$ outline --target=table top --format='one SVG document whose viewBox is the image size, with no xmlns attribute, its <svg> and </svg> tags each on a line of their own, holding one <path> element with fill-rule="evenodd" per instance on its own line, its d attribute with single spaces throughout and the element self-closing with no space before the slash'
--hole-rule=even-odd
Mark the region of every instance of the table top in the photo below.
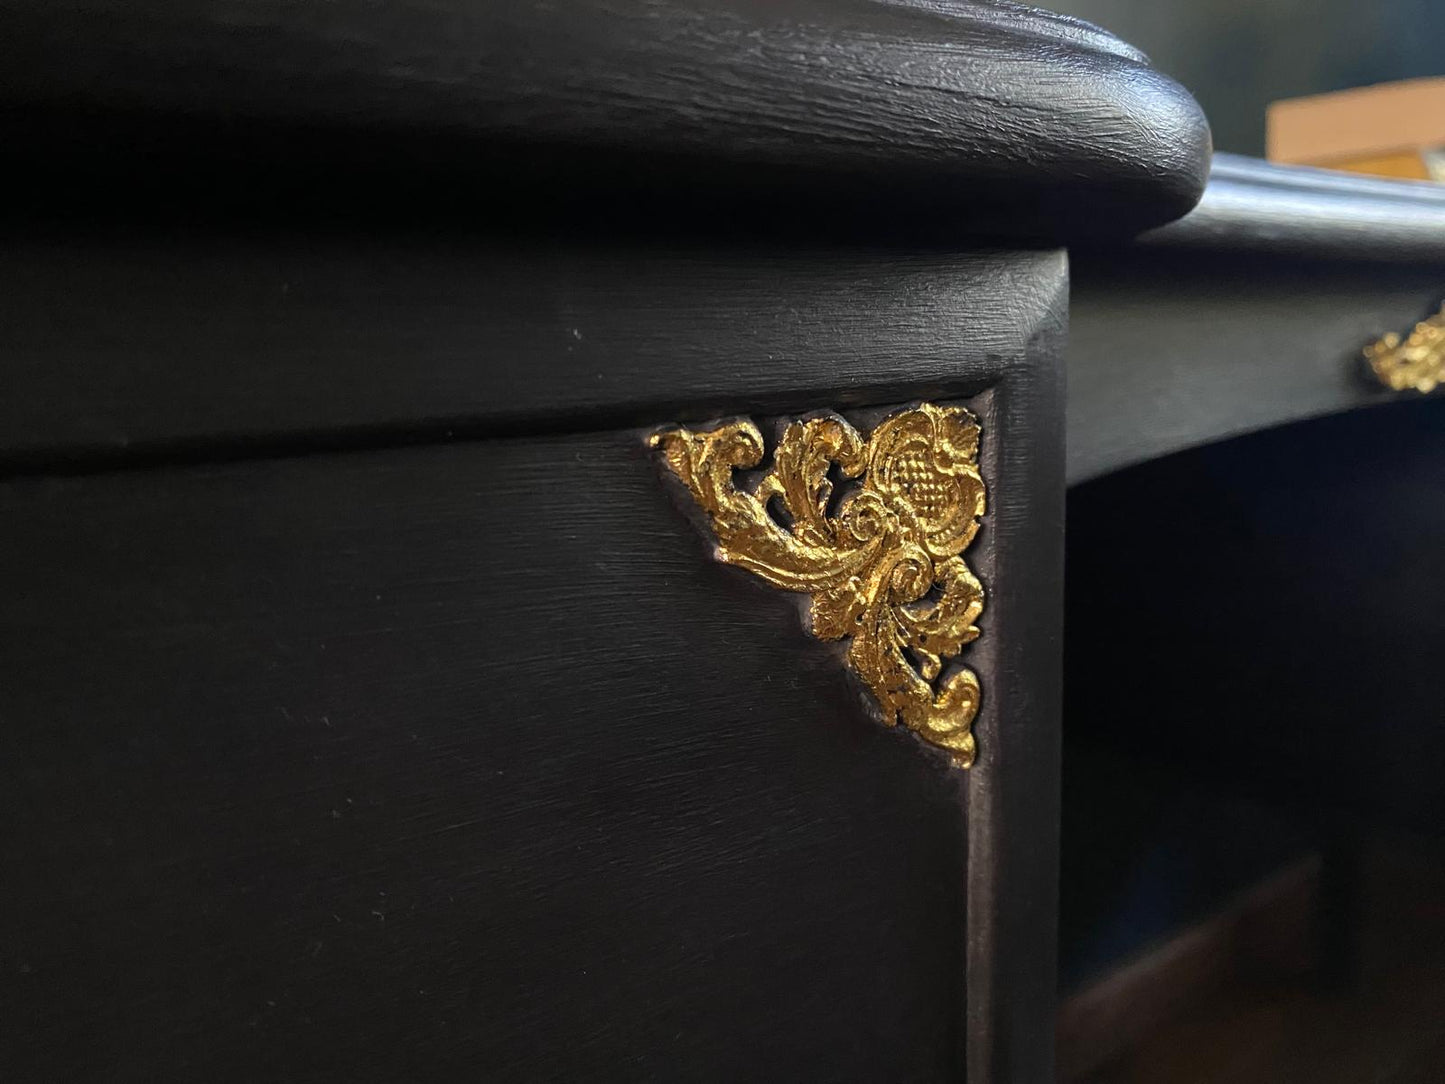
<svg viewBox="0 0 1445 1084">
<path fill-rule="evenodd" d="M 99 202 L 249 209 L 266 215 L 347 211 L 366 219 L 396 215 L 501 222 L 561 213 L 664 227 L 723 223 L 730 236 L 755 225 L 769 237 L 804 221 L 825 234 L 911 232 L 936 241 L 982 231 L 997 236 L 1128 233 L 1178 217 L 1197 201 L 1208 166 L 1209 129 L 1194 99 L 1131 47 L 1079 20 L 988 0 L 773 0 L 577 0 L 560 13 L 550 4 L 343 0 L 310 6 L 226 0 L 184 5 L 148 0 L 120 6 L 100 0 L 58 6 L 38 0 L 0 2 L 0 143 L 31 181 L 28 199 L 67 208 Z"/>
</svg>

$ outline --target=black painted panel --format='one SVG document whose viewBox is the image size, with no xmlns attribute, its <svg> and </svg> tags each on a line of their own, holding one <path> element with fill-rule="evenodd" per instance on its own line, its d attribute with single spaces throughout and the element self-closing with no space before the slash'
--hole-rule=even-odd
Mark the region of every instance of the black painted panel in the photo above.
<svg viewBox="0 0 1445 1084">
<path fill-rule="evenodd" d="M 966 865 L 960 777 L 908 736 L 871 722 L 833 647 L 806 637 L 794 600 L 708 559 L 707 546 L 673 503 L 638 433 L 11 482 L 3 488 L 3 716 L 5 852 L 3 1058 L 12 1078 L 267 1077 L 314 1072 L 385 1080 L 447 1072 L 492 1079 L 662 1078 L 944 1079 L 957 1074 L 963 1010 Z"/>
<path fill-rule="evenodd" d="M 0 489 L 7 530 L 0 544 L 0 745 L 7 768 L 1 950 L 14 980 L 0 988 L 0 1060 L 19 1078 L 336 1076 L 387 1079 L 462 1073 L 494 1079 L 957 1079 L 1048 1079 L 1057 790 L 1058 386 L 1044 365 L 979 397 L 993 510 L 970 556 L 991 593 L 982 639 L 969 653 L 985 684 L 978 767 L 964 777 L 906 733 L 877 725 L 833 646 L 806 637 L 795 600 L 713 560 L 636 431 L 12 480 Z"/>
<path fill-rule="evenodd" d="M 0 259 L 0 283 L 8 300 L 0 314 L 0 367 L 9 393 L 0 397 L 0 456 L 26 468 L 58 461 L 252 453 L 256 449 L 446 439 L 454 434 L 643 424 L 668 416 L 699 420 L 731 413 L 839 408 L 977 390 L 1061 332 L 1068 274 L 1061 252 L 906 254 L 830 249 L 654 249 L 619 245 L 513 246 L 473 237 L 358 239 L 289 234 L 247 239 L 197 234 L 187 239 L 68 236 L 12 243 Z"/>
<path fill-rule="evenodd" d="M 1445 267 L 1384 265 L 1334 260 L 1268 259 L 1242 251 L 1183 252 L 1139 247 L 1124 253 L 1090 253 L 1073 261 L 1069 355 L 1069 479 L 1072 484 L 1197 445 L 1316 416 L 1388 402 L 1394 395 L 1365 370 L 1361 349 L 1388 331 L 1406 333 L 1417 321 L 1437 311 L 1445 290 Z"/>
</svg>

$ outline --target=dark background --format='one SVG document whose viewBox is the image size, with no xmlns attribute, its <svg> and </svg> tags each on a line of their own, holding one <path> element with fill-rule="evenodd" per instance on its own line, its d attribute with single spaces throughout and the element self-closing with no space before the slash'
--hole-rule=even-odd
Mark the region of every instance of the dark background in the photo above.
<svg viewBox="0 0 1445 1084">
<path fill-rule="evenodd" d="M 1270 101 L 1394 80 L 1445 74 L 1445 3 L 1440 0 L 1044 0 L 1042 6 L 1092 21 L 1146 52 L 1157 68 L 1179 80 L 1201 103 L 1212 125 L 1216 150 L 1256 155 L 1264 154 L 1265 107 Z"/>
</svg>

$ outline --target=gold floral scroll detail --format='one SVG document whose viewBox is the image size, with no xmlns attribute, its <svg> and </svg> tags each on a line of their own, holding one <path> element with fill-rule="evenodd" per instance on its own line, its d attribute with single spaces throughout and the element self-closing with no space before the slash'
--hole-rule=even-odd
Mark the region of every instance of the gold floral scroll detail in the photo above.
<svg viewBox="0 0 1445 1084">
<path fill-rule="evenodd" d="M 1416 324 L 1409 336 L 1402 341 L 1398 334 L 1390 332 L 1364 350 L 1365 357 L 1378 379 L 1389 388 L 1400 391 L 1412 389 L 1426 394 L 1445 381 L 1445 305 L 1440 312 Z"/>
<path fill-rule="evenodd" d="M 774 452 L 771 467 L 751 490 L 738 484 L 734 471 L 759 468 L 765 452 L 761 431 L 749 420 L 738 420 L 701 433 L 680 427 L 656 434 L 651 441 L 705 512 L 719 543 L 719 559 L 751 571 L 772 585 L 811 596 L 809 623 L 812 634 L 823 641 L 850 638 L 847 663 L 873 694 L 888 726 L 901 722 L 926 741 L 949 752 L 955 765 L 966 768 L 974 762 L 975 744 L 971 729 L 979 707 L 980 685 L 973 671 L 959 667 L 940 679 L 943 663 L 980 635 L 974 623 L 984 607 L 984 589 L 960 555 L 973 539 L 985 510 L 985 486 L 977 465 L 980 425 L 967 409 L 924 404 L 889 415 L 865 441 L 847 421 L 831 413 L 788 424 Z M 835 506 L 829 473 L 835 466 L 841 477 L 858 481 Z"/>
</svg>

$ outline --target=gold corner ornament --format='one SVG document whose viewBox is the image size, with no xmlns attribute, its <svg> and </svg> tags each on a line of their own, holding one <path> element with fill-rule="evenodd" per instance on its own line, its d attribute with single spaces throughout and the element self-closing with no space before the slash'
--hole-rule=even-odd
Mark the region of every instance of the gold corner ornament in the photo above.
<svg viewBox="0 0 1445 1084">
<path fill-rule="evenodd" d="M 813 636 L 826 641 L 851 638 L 846 662 L 872 693 L 888 726 L 901 722 L 927 742 L 948 751 L 954 764 L 967 769 L 976 757 L 971 728 L 981 702 L 979 680 L 973 671 L 958 667 L 940 679 L 943 663 L 980 635 L 975 623 L 984 606 L 984 589 L 961 555 L 976 535 L 987 492 L 978 465 L 980 426 L 968 409 L 924 403 L 887 416 L 865 440 L 845 419 L 829 413 L 788 423 L 774 451 L 771 467 L 751 489 L 740 487 L 733 473 L 760 467 L 765 450 L 762 434 L 751 420 L 736 420 L 702 432 L 675 427 L 650 438 L 709 519 L 721 560 L 750 571 L 776 587 L 810 595 L 809 627 Z M 829 473 L 857 481 L 836 505 Z"/>
<path fill-rule="evenodd" d="M 1445 380 L 1445 305 L 1439 312 L 1416 324 L 1410 334 L 1402 341 L 1398 334 L 1391 332 L 1364 349 L 1364 357 L 1381 383 L 1396 391 L 1415 390 L 1424 394 L 1432 391 Z"/>
</svg>

